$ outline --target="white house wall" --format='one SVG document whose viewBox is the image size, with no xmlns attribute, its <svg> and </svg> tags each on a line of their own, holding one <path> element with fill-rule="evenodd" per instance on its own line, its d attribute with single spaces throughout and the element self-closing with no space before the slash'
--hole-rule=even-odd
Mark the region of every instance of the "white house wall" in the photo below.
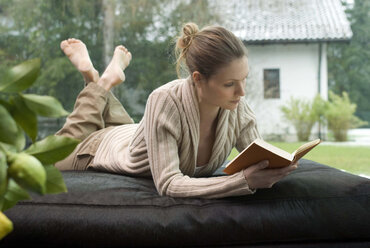
<svg viewBox="0 0 370 248">
<path fill-rule="evenodd" d="M 326 100 L 328 99 L 328 84 L 327 65 L 327 47 L 325 42 L 323 45 L 322 43 L 322 51 L 321 70 L 321 97 Z"/>
<path fill-rule="evenodd" d="M 318 92 L 318 80 L 319 46 L 317 43 L 309 44 L 293 44 L 251 45 L 247 45 L 248 50 L 249 66 L 250 72 L 247 85 L 246 94 L 248 101 L 256 115 L 259 129 L 262 135 L 265 139 L 272 138 L 280 138 L 290 140 L 295 140 L 295 131 L 292 125 L 282 118 L 281 108 L 291 97 L 312 100 Z M 264 99 L 263 92 L 263 69 L 280 69 L 280 99 Z M 327 99 L 327 73 L 326 50 L 326 45 L 324 43 L 322 49 L 321 72 L 321 94 L 324 99 Z M 315 127 L 314 133 L 317 132 L 317 127 Z"/>
</svg>

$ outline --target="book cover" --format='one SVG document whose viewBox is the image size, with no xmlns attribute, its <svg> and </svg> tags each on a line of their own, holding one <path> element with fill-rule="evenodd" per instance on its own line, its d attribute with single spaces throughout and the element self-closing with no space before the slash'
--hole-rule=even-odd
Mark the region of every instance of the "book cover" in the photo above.
<svg viewBox="0 0 370 248">
<path fill-rule="evenodd" d="M 297 161 L 301 158 L 321 142 L 321 140 L 317 139 L 310 142 L 304 144 L 291 154 L 261 139 L 256 139 L 246 148 L 237 156 L 231 161 L 230 161 L 226 167 L 223 171 L 228 174 L 233 174 L 239 171 L 257 163 L 264 160 L 269 160 L 269 168 L 279 168 L 287 166 Z"/>
</svg>

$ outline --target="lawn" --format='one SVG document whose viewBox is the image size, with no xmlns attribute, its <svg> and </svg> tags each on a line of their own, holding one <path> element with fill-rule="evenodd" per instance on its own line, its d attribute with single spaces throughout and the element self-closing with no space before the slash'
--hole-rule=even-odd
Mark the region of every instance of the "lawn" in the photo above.
<svg viewBox="0 0 370 248">
<path fill-rule="evenodd" d="M 344 170 L 351 173 L 359 175 L 364 175 L 370 178 L 370 147 L 362 146 L 339 146 L 320 144 L 303 158 L 311 160 L 339 169 Z M 272 144 L 282 149 L 291 153 L 304 143 L 292 143 L 270 142 Z M 228 159 L 234 158 L 238 153 L 237 149 L 233 149 Z"/>
</svg>

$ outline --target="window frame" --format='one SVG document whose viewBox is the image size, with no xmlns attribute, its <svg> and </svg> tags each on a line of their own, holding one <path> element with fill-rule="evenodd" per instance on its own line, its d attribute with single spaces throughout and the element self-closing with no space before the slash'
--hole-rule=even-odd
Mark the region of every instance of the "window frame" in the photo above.
<svg viewBox="0 0 370 248">
<path fill-rule="evenodd" d="M 281 98 L 281 94 L 280 72 L 280 68 L 264 68 L 263 71 L 263 88 L 264 94 L 263 92 L 264 99 L 279 99 Z M 265 74 L 269 73 L 274 73 L 272 72 L 277 72 L 277 75 L 275 75 L 275 79 L 272 83 L 271 81 L 274 79 L 268 78 L 265 77 L 269 77 Z M 270 90 L 274 91 L 270 93 L 269 90 Z"/>
</svg>

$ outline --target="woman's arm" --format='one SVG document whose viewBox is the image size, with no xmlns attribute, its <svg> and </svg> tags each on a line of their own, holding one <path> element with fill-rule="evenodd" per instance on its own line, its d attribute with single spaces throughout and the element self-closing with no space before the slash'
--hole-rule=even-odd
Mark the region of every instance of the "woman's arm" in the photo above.
<svg viewBox="0 0 370 248">
<path fill-rule="evenodd" d="M 254 193 L 249 188 L 246 180 L 242 171 L 230 176 L 225 176 L 205 178 L 192 178 L 182 173 L 180 167 L 178 143 L 182 137 L 180 114 L 174 101 L 168 93 L 163 91 L 158 91 L 151 94 L 148 101 L 144 116 L 145 128 L 144 126 L 145 138 L 148 149 L 149 162 L 154 182 L 157 189 L 160 195 L 166 195 L 176 197 L 190 197 L 217 198 L 231 196 L 244 195 Z"/>
</svg>

